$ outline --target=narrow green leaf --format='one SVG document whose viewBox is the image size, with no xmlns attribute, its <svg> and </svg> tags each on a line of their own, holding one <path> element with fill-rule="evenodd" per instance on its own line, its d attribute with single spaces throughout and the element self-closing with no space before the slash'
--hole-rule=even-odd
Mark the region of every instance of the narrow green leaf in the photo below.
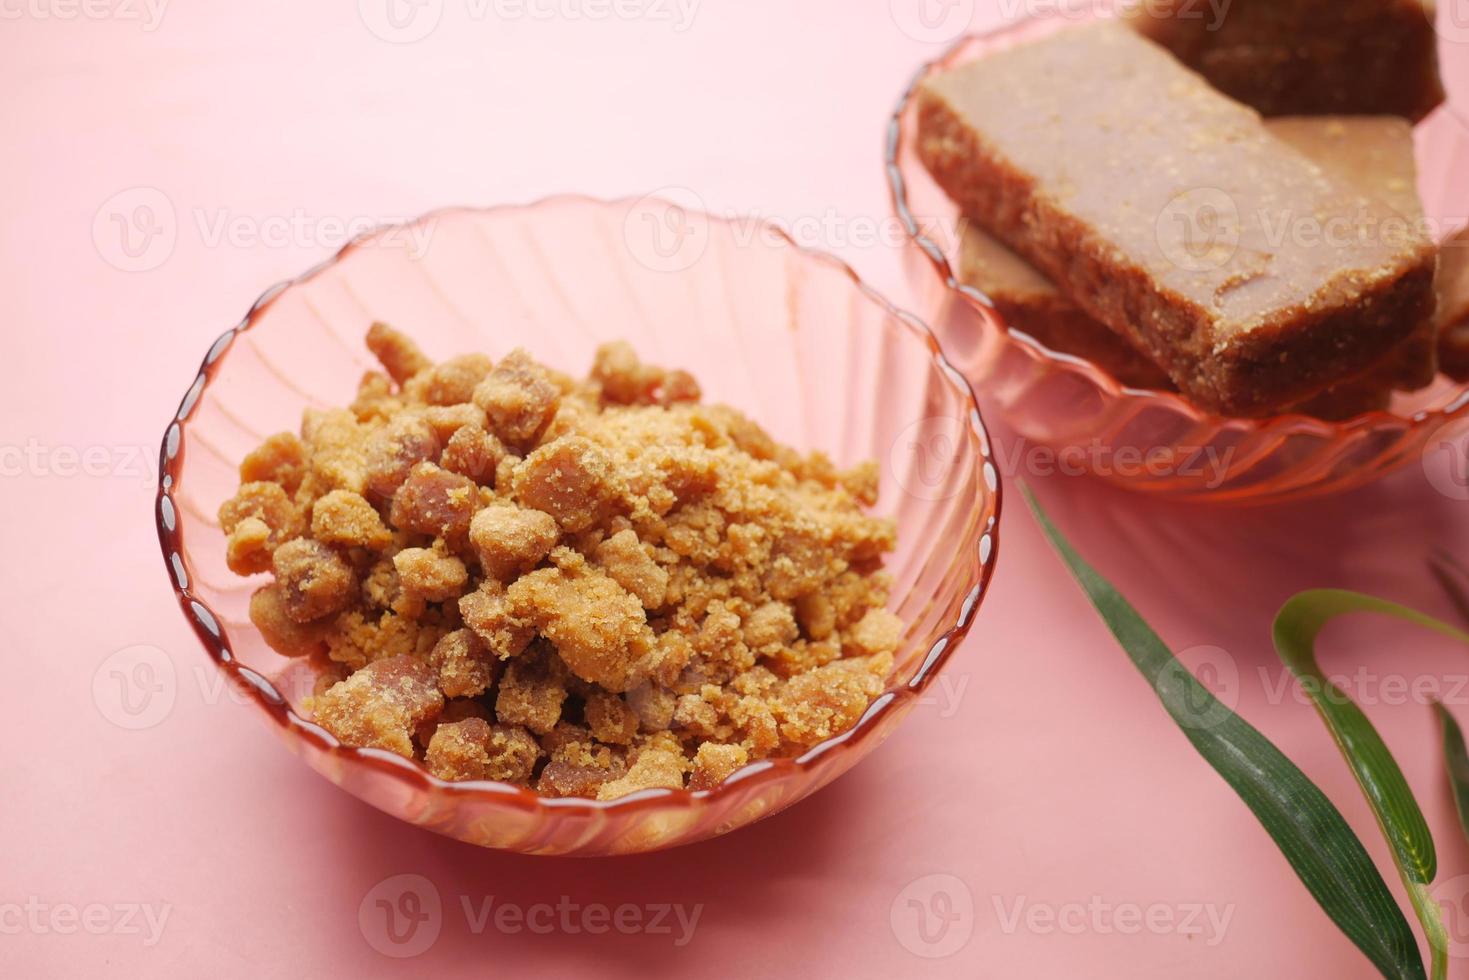
<svg viewBox="0 0 1469 980">
<path fill-rule="evenodd" d="M 1457 722 L 1441 702 L 1435 701 L 1434 706 L 1441 724 L 1445 765 L 1453 793 L 1461 827 L 1469 839 L 1469 757 L 1462 732 Z"/>
<path fill-rule="evenodd" d="M 1417 611 L 1383 599 L 1343 590 L 1312 590 L 1291 598 L 1278 613 L 1273 629 L 1276 651 L 1309 695 L 1361 787 L 1390 846 L 1395 863 L 1426 934 L 1432 953 L 1430 968 L 1433 978 L 1446 976 L 1447 939 L 1438 905 L 1427 892 L 1437 870 L 1436 852 L 1428 825 L 1395 759 L 1367 717 L 1351 699 L 1325 677 L 1316 660 L 1314 645 L 1325 624 L 1342 615 L 1366 612 L 1388 615 L 1469 642 L 1469 635 Z"/>
<path fill-rule="evenodd" d="M 1447 594 L 1462 619 L 1469 623 L 1469 569 L 1465 569 L 1463 565 L 1449 553 L 1442 549 L 1435 549 L 1429 560 L 1430 570 Z"/>
<path fill-rule="evenodd" d="M 1027 487 L 1021 487 L 1036 518 L 1108 626 L 1189 741 L 1250 808 L 1322 909 L 1386 978 L 1421 980 L 1426 976 L 1418 944 L 1402 912 L 1356 834 L 1322 791 L 1267 739 L 1203 687 L 1124 598 L 1077 553 L 1047 517 Z"/>
</svg>

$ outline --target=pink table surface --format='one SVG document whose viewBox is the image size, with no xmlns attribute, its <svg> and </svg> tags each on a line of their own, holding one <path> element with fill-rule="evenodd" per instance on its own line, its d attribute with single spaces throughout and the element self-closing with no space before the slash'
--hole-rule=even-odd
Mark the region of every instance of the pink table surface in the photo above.
<svg viewBox="0 0 1469 980">
<path fill-rule="evenodd" d="M 728 838 L 669 853 L 616 860 L 552 860 L 485 852 L 400 824 L 340 792 L 297 763 L 215 678 L 173 602 L 154 542 L 151 467 L 160 433 L 206 346 L 267 285 L 327 256 L 353 223 L 400 219 L 441 204 L 522 201 L 565 190 L 615 196 L 686 187 L 712 209 L 783 218 L 804 242 L 839 253 L 901 304 L 908 299 L 879 162 L 887 110 L 917 64 L 960 30 L 1019 13 L 1017 0 L 916 3 L 748 0 L 425 0 L 389 21 L 384 3 L 0 1 L 0 80 L 6 149 L 0 156 L 4 387 L 0 387 L 0 513 L 4 513 L 3 709 L 0 713 L 0 976 L 17 977 L 581 976 L 1373 977 L 1373 970 L 1316 908 L 1253 818 L 1175 730 L 1050 552 L 1013 491 L 1005 517 L 998 577 L 971 637 L 927 703 L 876 756 L 812 801 Z M 1147 502 L 1079 478 L 1045 477 L 1035 456 L 1010 457 L 1005 477 L 1028 477 L 1061 523 L 1175 646 L 1336 799 L 1390 879 L 1395 878 L 1365 805 L 1316 717 L 1285 683 L 1266 636 L 1273 609 L 1304 586 L 1355 586 L 1450 615 L 1422 563 L 1431 545 L 1463 546 L 1468 494 L 1445 468 L 1463 447 L 1368 489 L 1336 500 L 1266 511 L 1220 511 Z M 1401 761 L 1436 833 L 1446 901 L 1469 896 L 1469 852 L 1454 820 L 1426 698 L 1436 693 L 1469 718 L 1469 655 L 1447 642 L 1368 620 L 1330 630 L 1328 665 L 1345 673 Z M 391 943 L 381 899 L 398 912 L 439 908 L 405 946 Z M 117 673 L 125 657 L 140 657 L 153 674 Z M 1460 949 L 1469 949 L 1469 918 L 1452 916 Z"/>
</svg>

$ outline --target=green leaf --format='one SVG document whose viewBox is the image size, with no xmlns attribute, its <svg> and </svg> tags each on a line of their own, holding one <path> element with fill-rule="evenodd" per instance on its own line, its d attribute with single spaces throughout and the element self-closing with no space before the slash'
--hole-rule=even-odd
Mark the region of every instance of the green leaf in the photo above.
<svg viewBox="0 0 1469 980">
<path fill-rule="evenodd" d="M 1460 823 L 1467 839 L 1469 837 L 1469 755 L 1466 751 L 1464 736 L 1456 720 L 1440 702 L 1434 701 L 1434 707 L 1441 723 L 1445 765 L 1453 793 Z"/>
<path fill-rule="evenodd" d="M 1276 651 L 1307 692 L 1360 785 L 1390 846 L 1395 862 L 1431 947 L 1431 974 L 1435 979 L 1446 975 L 1447 939 L 1438 905 L 1427 892 L 1437 870 L 1436 852 L 1429 828 L 1406 780 L 1388 748 L 1361 709 L 1325 677 L 1316 661 L 1314 645 L 1325 624 L 1342 615 L 1365 612 L 1389 615 L 1468 642 L 1469 635 L 1417 611 L 1383 599 L 1342 590 L 1312 590 L 1291 598 L 1278 613 L 1273 629 Z"/>
<path fill-rule="evenodd" d="M 1423 980 L 1425 974 L 1419 946 L 1402 912 L 1356 834 L 1322 791 L 1266 738 L 1216 698 L 1195 679 L 1126 600 L 1077 553 L 1047 517 L 1027 487 L 1021 487 L 1036 518 L 1117 639 L 1191 743 L 1250 808 L 1324 912 L 1387 978 Z"/>
<path fill-rule="evenodd" d="M 1463 565 L 1449 553 L 1442 549 L 1436 549 L 1431 556 L 1429 562 L 1431 572 L 1445 591 L 1462 619 L 1469 623 L 1469 590 L 1465 588 L 1469 583 L 1469 569 L 1465 569 Z"/>
</svg>

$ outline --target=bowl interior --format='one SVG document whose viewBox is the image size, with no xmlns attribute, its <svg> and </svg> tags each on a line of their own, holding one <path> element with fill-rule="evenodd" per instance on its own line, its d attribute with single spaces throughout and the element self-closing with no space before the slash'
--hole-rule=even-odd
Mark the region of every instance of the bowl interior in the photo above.
<svg viewBox="0 0 1469 980">
<path fill-rule="evenodd" d="M 368 237 L 301 279 L 268 293 L 244 323 L 217 342 L 165 442 L 161 534 L 181 600 L 224 668 L 245 682 L 290 737 L 306 739 L 323 756 L 318 768 L 384 807 L 421 822 L 435 809 L 412 796 L 447 789 L 420 769 L 370 751 L 346 749 L 299 715 L 315 679 L 308 664 L 276 656 L 248 621 L 248 598 L 267 578 L 239 579 L 226 569 L 216 510 L 237 489 L 239 460 L 267 434 L 298 428 L 303 408 L 347 405 L 363 373 L 376 367 L 362 341 L 370 322 L 384 320 L 412 335 L 434 359 L 477 350 L 497 357 L 518 346 L 567 373 L 584 375 L 598 343 L 625 338 L 647 360 L 692 371 L 709 400 L 733 404 L 797 449 L 826 451 L 840 466 L 875 458 L 881 468 L 880 512 L 898 521 L 899 546 L 886 565 L 895 578 L 890 607 L 908 624 L 889 690 L 902 701 L 920 692 L 967 628 L 993 564 L 999 494 L 984 432 L 968 386 L 941 358 L 927 329 L 886 306 L 842 264 L 800 249 L 767 225 L 707 217 L 660 201 L 607 203 L 560 197 L 523 208 L 445 211 Z M 375 767 L 384 779 L 405 781 L 413 792 L 363 792 L 342 770 L 359 765 Z M 491 784 L 460 784 L 451 790 L 459 801 L 480 786 L 489 805 L 519 796 L 519 806 L 545 806 L 534 794 Z M 861 743 L 865 721 L 807 756 L 810 768 Z M 823 782 L 786 759 L 756 776 Z M 666 797 L 718 797 L 725 787 L 699 794 L 657 790 Z M 605 809 L 619 805 L 561 800 L 565 806 Z M 201 603 L 220 634 L 201 623 L 195 603 Z"/>
</svg>

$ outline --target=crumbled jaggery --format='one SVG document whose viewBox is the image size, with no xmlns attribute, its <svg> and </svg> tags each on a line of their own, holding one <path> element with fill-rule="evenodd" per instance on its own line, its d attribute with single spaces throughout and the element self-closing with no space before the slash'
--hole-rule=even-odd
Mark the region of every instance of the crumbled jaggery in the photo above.
<svg viewBox="0 0 1469 980">
<path fill-rule="evenodd" d="M 368 338 L 384 369 L 365 376 L 350 410 L 307 411 L 300 436 L 274 435 L 242 463 L 240 492 L 219 511 L 230 567 L 244 575 L 272 571 L 276 579 L 251 599 L 251 615 L 267 644 L 285 656 L 308 657 L 322 679 L 306 709 L 340 741 L 415 757 L 444 780 L 505 780 L 549 795 L 611 799 L 643 789 L 711 789 L 749 761 L 799 752 L 850 727 L 883 690 L 904 625 L 885 609 L 889 583 L 879 564 L 896 539 L 892 523 L 862 513 L 875 499 L 881 473 L 873 463 L 843 471 L 822 454 L 799 455 L 732 408 L 698 404 L 699 386 L 689 375 L 644 364 L 625 343 L 599 349 L 588 381 L 577 383 L 516 351 L 497 362 L 472 353 L 433 365 L 410 339 L 378 323 Z"/>
</svg>

